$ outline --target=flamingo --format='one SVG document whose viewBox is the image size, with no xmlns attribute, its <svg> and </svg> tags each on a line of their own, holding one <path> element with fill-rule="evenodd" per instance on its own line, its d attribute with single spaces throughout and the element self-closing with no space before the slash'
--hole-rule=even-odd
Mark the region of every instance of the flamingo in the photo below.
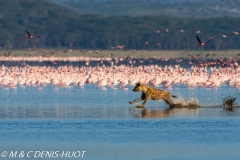
<svg viewBox="0 0 240 160">
<path fill-rule="evenodd" d="M 105 48 L 100 50 L 98 50 L 94 48 L 91 46 L 90 47 L 95 50 L 95 53 L 100 54 L 102 50 L 106 49 Z"/>
<path fill-rule="evenodd" d="M 214 39 L 212 38 L 211 37 L 208 41 L 204 42 L 201 42 L 201 41 L 197 35 L 198 45 L 203 46 L 204 46 L 212 40 Z M 195 42 L 194 44 L 196 44 Z"/>
<path fill-rule="evenodd" d="M 199 54 L 195 56 L 188 54 L 190 56 L 195 60 L 199 59 L 197 58 L 203 53 L 199 53 Z"/>
<path fill-rule="evenodd" d="M 215 54 L 211 52 L 207 54 L 206 57 L 211 56 L 209 55 L 215 56 Z"/>
<path fill-rule="evenodd" d="M 9 54 L 13 51 L 11 51 L 7 53 L 4 53 L 5 56 L 8 57 L 11 55 Z"/>
<path fill-rule="evenodd" d="M 33 39 L 35 39 L 35 37 L 41 38 L 39 37 L 41 36 L 34 34 L 35 35 L 31 35 L 28 31 L 26 31 L 28 35 L 29 36 L 24 36 L 24 38 Z"/>
</svg>

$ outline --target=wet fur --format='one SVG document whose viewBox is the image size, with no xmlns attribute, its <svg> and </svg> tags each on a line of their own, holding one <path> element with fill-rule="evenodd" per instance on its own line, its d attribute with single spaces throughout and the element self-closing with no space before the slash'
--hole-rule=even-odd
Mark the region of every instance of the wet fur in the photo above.
<svg viewBox="0 0 240 160">
<path fill-rule="evenodd" d="M 140 98 L 136 99 L 133 101 L 129 102 L 130 104 L 135 103 L 139 101 L 144 100 L 143 104 L 141 105 L 144 107 L 146 103 L 150 100 L 164 100 L 168 105 L 172 105 L 173 103 L 172 98 L 176 98 L 176 96 L 174 96 L 169 92 L 164 90 L 156 89 L 158 88 L 153 88 L 143 83 L 139 83 L 141 82 L 137 83 L 133 90 L 134 92 L 138 92 L 138 91 L 142 92 L 142 94 Z"/>
</svg>

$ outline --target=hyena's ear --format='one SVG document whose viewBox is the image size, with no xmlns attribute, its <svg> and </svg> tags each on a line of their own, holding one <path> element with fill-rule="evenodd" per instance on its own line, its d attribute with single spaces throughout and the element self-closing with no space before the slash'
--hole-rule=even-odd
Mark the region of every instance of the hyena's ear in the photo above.
<svg viewBox="0 0 240 160">
<path fill-rule="evenodd" d="M 138 83 L 136 85 L 137 87 L 141 85 L 142 84 Z"/>
</svg>

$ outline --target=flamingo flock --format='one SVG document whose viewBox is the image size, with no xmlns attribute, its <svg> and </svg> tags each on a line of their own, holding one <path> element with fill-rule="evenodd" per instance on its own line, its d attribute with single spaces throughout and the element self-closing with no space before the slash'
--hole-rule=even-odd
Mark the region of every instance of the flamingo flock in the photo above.
<svg viewBox="0 0 240 160">
<path fill-rule="evenodd" d="M 83 88 L 85 84 L 95 84 L 100 89 L 121 89 L 128 90 L 128 86 L 134 86 L 138 81 L 157 87 L 163 87 L 171 89 L 173 87 L 177 87 L 180 85 L 184 85 L 188 87 L 195 87 L 216 88 L 227 85 L 231 87 L 240 88 L 240 67 L 209 67 L 204 66 L 202 67 L 193 65 L 190 69 L 183 68 L 179 65 L 162 67 L 157 65 L 147 65 L 135 67 L 127 65 L 111 66 L 84 66 L 80 67 L 66 66 L 60 66 L 56 67 L 50 66 L 25 66 L 7 67 L 3 65 L 0 68 L 0 86 L 3 88 L 12 88 L 28 86 L 34 86 L 39 87 L 47 85 L 51 85 L 55 87 L 71 87 L 75 85 Z"/>
<path fill-rule="evenodd" d="M 94 58 L 77 56 L 73 57 L 54 57 L 55 52 L 41 51 L 45 54 L 41 56 L 11 56 L 11 51 L 3 54 L 5 55 L 0 57 L 0 61 L 21 62 L 21 65 L 16 67 L 7 67 L 3 65 L 0 68 L 0 87 L 5 88 L 15 88 L 18 86 L 38 86 L 51 85 L 55 87 L 71 87 L 74 85 L 82 87 L 86 84 L 96 84 L 99 89 L 106 89 L 110 88 L 115 89 L 121 89 L 128 90 L 127 86 L 133 86 L 139 81 L 156 87 L 161 86 L 166 88 L 170 88 L 182 85 L 189 87 L 196 87 L 217 88 L 226 85 L 233 87 L 240 88 L 240 68 L 238 65 L 238 55 L 234 60 L 228 59 L 215 58 L 211 61 L 199 59 L 199 57 L 202 53 L 195 55 L 187 54 L 191 57 L 190 61 L 183 58 L 175 59 L 175 65 L 167 65 L 163 67 L 161 63 L 169 61 L 169 59 L 158 57 L 143 59 L 137 59 L 130 56 L 126 58 L 122 57 L 112 57 L 116 54 L 112 53 L 110 57 L 102 57 Z M 81 67 L 65 66 L 59 66 L 58 61 L 81 62 L 85 62 L 85 65 Z M 51 62 L 52 66 L 32 66 L 26 65 L 27 61 L 35 61 L 40 62 L 47 61 Z M 210 38 L 206 41 L 202 42 L 197 34 L 197 43 L 193 44 L 203 47 L 214 39 Z M 24 38 L 33 40 L 36 38 L 40 38 L 40 36 L 36 34 L 30 34 L 27 30 L 26 32 L 28 36 L 24 36 Z M 140 47 L 147 45 L 160 45 L 160 42 L 152 42 L 144 41 Z M 184 61 L 188 61 L 190 68 L 184 68 L 179 64 Z M 119 45 L 115 47 L 112 46 L 111 49 L 124 49 L 126 45 Z M 92 49 L 94 49 L 93 53 L 100 54 L 104 49 L 98 50 L 91 46 Z M 100 65 L 91 66 L 89 62 L 96 61 Z M 63 53 L 72 52 L 72 49 L 67 49 L 63 51 Z M 208 53 L 205 57 L 214 56 L 216 55 L 213 53 Z M 140 48 L 131 50 L 131 53 L 136 53 Z M 232 31 L 232 34 L 238 35 L 238 31 Z M 35 46 L 27 50 L 37 50 Z M 126 61 L 128 64 L 121 64 L 120 61 Z M 108 66 L 104 66 L 104 62 L 108 62 Z M 184 28 L 178 31 L 184 33 Z M 160 34 L 160 30 L 158 30 L 154 33 Z M 166 27 L 165 32 L 168 33 L 169 31 Z M 5 45 L 6 44 L 1 44 L 0 49 Z M 153 61 L 156 65 L 151 65 Z M 200 30 L 195 33 L 199 34 Z M 90 54 L 91 50 L 86 53 Z M 146 53 L 143 49 L 142 53 Z"/>
</svg>

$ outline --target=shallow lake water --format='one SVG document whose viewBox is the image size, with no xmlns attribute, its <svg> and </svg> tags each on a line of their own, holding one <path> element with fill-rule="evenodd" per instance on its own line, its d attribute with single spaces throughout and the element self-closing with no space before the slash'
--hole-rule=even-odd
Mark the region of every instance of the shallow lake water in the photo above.
<svg viewBox="0 0 240 160">
<path fill-rule="evenodd" d="M 236 101 L 239 105 L 239 90 L 226 86 L 216 89 L 197 88 L 191 89 L 184 86 L 176 86 L 169 90 L 173 94 L 187 100 L 194 98 L 198 100 L 202 107 L 193 109 L 184 108 L 178 109 L 171 109 L 163 102 L 150 101 L 146 106 L 144 110 L 136 107 L 139 103 L 132 105 L 127 103 L 137 98 L 142 94 L 132 92 L 133 86 L 127 86 L 130 90 L 123 90 L 119 89 L 115 90 L 108 88 L 105 90 L 98 89 L 96 85 L 85 85 L 84 89 L 73 85 L 69 88 L 54 87 L 48 85 L 39 87 L 31 86 L 12 88 L 1 88 L 0 91 L 0 128 L 0 153 L 5 151 L 9 154 L 13 151 L 24 152 L 25 156 L 20 159 L 96 159 L 100 160 L 115 159 L 153 159 L 151 160 L 167 159 L 239 159 L 240 155 L 240 108 L 230 111 L 223 109 L 222 104 L 222 99 L 230 95 L 238 97 Z M 35 154 L 44 151 L 59 151 L 58 158 L 48 157 L 41 158 L 39 154 Z M 71 158 L 65 156 L 62 152 L 86 151 L 83 157 Z M 29 158 L 26 154 L 30 151 L 34 151 L 29 153 Z M 12 159 L 8 157 L 5 159 Z"/>
<path fill-rule="evenodd" d="M 127 86 L 128 90 L 106 88 L 106 90 L 98 89 L 96 85 L 86 85 L 82 88 L 73 85 L 68 88 L 54 87 L 49 85 L 38 87 L 30 86 L 11 88 L 0 88 L 0 99 L 1 103 L 0 114 L 0 119 L 28 119 L 59 118 L 141 118 L 142 109 L 136 108 L 136 105 L 140 105 L 143 101 L 131 105 L 128 102 L 140 97 L 141 93 L 132 91 L 133 86 Z M 169 109 L 165 102 L 161 101 L 149 101 L 145 108 L 148 111 L 155 111 L 170 112 L 168 118 L 180 117 L 202 117 L 235 116 L 239 116 L 238 107 L 234 112 L 230 112 L 223 109 L 222 105 L 224 97 L 231 96 L 237 97 L 239 94 L 239 90 L 231 87 L 224 86 L 217 89 L 195 88 L 188 88 L 184 86 L 179 86 L 167 90 L 178 97 L 187 100 L 194 99 L 200 103 L 202 107 L 197 109 L 189 109 L 185 108 L 181 109 Z M 238 97 L 235 102 L 239 103 Z"/>
</svg>

